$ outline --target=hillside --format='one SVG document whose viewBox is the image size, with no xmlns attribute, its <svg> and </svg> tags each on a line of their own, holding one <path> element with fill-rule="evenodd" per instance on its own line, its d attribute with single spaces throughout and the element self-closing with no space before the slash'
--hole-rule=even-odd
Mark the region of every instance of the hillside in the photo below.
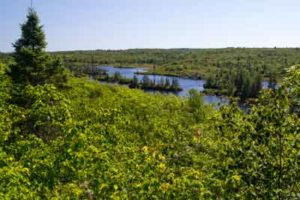
<svg viewBox="0 0 300 200">
<path fill-rule="evenodd" d="M 299 62 L 299 49 L 237 49 L 203 50 L 135 50 L 121 51 L 73 52 L 49 54 L 46 50 L 47 44 L 44 32 L 36 12 L 30 8 L 26 20 L 21 26 L 21 37 L 13 44 L 14 52 L 10 55 L 4 54 L 0 55 L 0 199 L 195 199 L 300 199 L 300 65 L 294 65 L 284 70 L 283 67 Z M 229 104 L 216 108 L 212 105 L 204 103 L 203 94 L 192 88 L 184 98 L 173 95 L 152 94 L 122 86 L 103 84 L 82 73 L 81 68 L 85 68 L 89 58 L 93 58 L 89 65 L 109 64 L 134 65 L 156 65 L 158 72 L 170 72 L 171 68 L 175 74 L 186 73 L 193 76 L 195 71 L 201 75 L 210 74 L 216 76 L 208 82 L 212 88 L 223 89 L 228 82 L 232 86 L 229 91 L 245 98 L 255 96 L 252 106 L 247 109 L 241 110 L 236 100 L 231 98 Z M 265 70 L 263 74 L 272 73 L 271 78 L 276 78 L 275 74 L 280 75 L 281 84 L 274 88 L 258 90 L 261 86 L 261 75 L 259 70 Z M 63 57 L 68 67 L 64 65 L 58 54 Z M 217 73 L 213 73 L 215 68 L 222 68 Z M 241 70 L 240 63 L 246 64 Z M 178 89 L 175 80 L 173 86 Z M 235 87 L 236 82 L 241 88 Z"/>
<path fill-rule="evenodd" d="M 131 199 L 150 198 L 176 198 L 180 199 L 193 198 L 209 198 L 226 197 L 232 199 L 241 196 L 252 198 L 268 197 L 273 199 L 281 190 L 280 195 L 288 198 L 299 197 L 299 168 L 298 164 L 300 123 L 296 108 L 292 106 L 295 95 L 299 95 L 299 69 L 291 71 L 286 83 L 293 85 L 293 93 L 288 92 L 283 88 L 275 92 L 270 90 L 264 91 L 257 103 L 246 116 L 235 104 L 216 110 L 204 105 L 200 94 L 194 90 L 187 99 L 163 95 L 151 95 L 138 90 L 130 90 L 124 87 L 101 85 L 96 82 L 85 79 L 71 78 L 63 90 L 51 85 L 37 86 L 28 86 L 19 94 L 25 97 L 27 103 L 20 105 L 10 103 L 9 88 L 14 87 L 10 82 L 8 77 L 1 75 L 1 116 L 0 120 L 1 141 L 1 149 L 0 193 L 2 198 L 95 198 L 127 198 Z M 270 179 L 277 181 L 266 181 Z"/>
</svg>

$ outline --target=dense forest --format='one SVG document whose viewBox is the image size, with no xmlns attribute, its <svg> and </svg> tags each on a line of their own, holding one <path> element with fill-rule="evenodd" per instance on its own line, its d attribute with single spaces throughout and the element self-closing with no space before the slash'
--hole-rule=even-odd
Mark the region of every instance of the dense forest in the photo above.
<svg viewBox="0 0 300 200">
<path fill-rule="evenodd" d="M 21 27 L 22 35 L 14 44 L 15 51 L 10 58 L 2 54 L 0 69 L 0 199 L 7 199 L 241 199 L 300 199 L 300 65 L 294 65 L 286 70 L 279 86 L 276 90 L 264 88 L 257 96 L 256 102 L 246 114 L 234 102 L 217 110 L 203 103 L 203 94 L 192 89 L 185 98 L 172 95 L 148 94 L 140 90 L 131 90 L 125 87 L 114 85 L 105 85 L 85 77 L 75 77 L 59 58 L 45 52 L 46 40 L 36 12 L 30 9 L 26 21 Z M 225 49 L 223 50 L 130 50 L 125 52 L 111 52 L 107 51 L 62 53 L 69 62 L 78 62 L 80 67 L 86 60 L 86 56 L 93 55 L 98 64 L 142 64 L 132 58 L 140 57 L 154 59 L 153 63 L 162 66 L 168 62 L 179 62 L 173 65 L 179 66 L 187 61 L 182 57 L 191 58 L 190 62 L 207 62 L 204 68 L 206 73 L 210 68 L 208 63 L 227 62 L 235 62 L 235 55 L 227 52 L 240 51 L 241 59 L 260 63 L 270 61 L 268 69 L 282 69 L 299 62 L 298 49 Z M 220 52 L 219 59 L 213 60 L 208 54 L 215 51 Z M 116 55 L 131 62 L 124 62 L 106 54 Z M 250 69 L 246 72 L 231 71 L 234 77 L 241 73 L 253 73 Z M 191 66 L 190 72 L 197 71 L 196 64 Z M 113 58 L 114 60 L 104 63 L 104 59 Z M 158 57 L 151 57 L 157 51 Z M 169 58 L 159 60 L 165 56 Z"/>
<path fill-rule="evenodd" d="M 284 74 L 286 66 L 291 66 L 300 63 L 300 48 L 275 48 L 271 49 L 263 48 L 226 48 L 224 49 L 147 49 L 115 50 L 82 51 L 62 52 L 55 52 L 52 54 L 62 56 L 66 66 L 82 69 L 86 66 L 95 65 L 134 66 L 144 66 L 149 67 L 150 73 L 184 76 L 196 78 L 202 78 L 206 79 L 210 75 L 214 74 L 216 70 L 224 68 L 237 67 L 247 67 L 260 68 L 264 77 L 268 77 L 272 74 L 276 74 L 280 79 Z"/>
<path fill-rule="evenodd" d="M 202 78 L 206 79 L 220 69 L 228 69 L 231 67 L 249 67 L 261 69 L 263 76 L 267 78 L 271 75 L 275 75 L 281 78 L 284 76 L 286 67 L 300 63 L 300 48 L 275 48 L 235 48 L 213 49 L 141 49 L 119 50 L 106 50 L 84 51 L 51 52 L 52 55 L 59 56 L 64 60 L 65 66 L 74 71 L 83 71 L 90 66 L 105 65 L 109 65 L 125 67 L 143 66 L 148 67 L 150 73 L 183 76 L 195 78 Z M 11 54 L 0 54 L 0 57 L 7 57 Z"/>
</svg>

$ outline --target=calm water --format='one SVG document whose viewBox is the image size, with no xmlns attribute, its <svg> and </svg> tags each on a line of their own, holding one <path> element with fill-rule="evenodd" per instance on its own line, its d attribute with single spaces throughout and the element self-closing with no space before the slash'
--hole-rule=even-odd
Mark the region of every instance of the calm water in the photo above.
<svg viewBox="0 0 300 200">
<path fill-rule="evenodd" d="M 187 95 L 189 90 L 191 89 L 195 89 L 198 91 L 203 91 L 205 82 L 204 80 L 197 80 L 185 78 L 176 77 L 180 86 L 183 90 L 183 91 L 176 93 L 176 95 L 181 96 L 185 96 Z M 99 66 L 98 68 L 106 71 L 109 75 L 113 75 L 115 72 L 119 72 L 123 77 L 129 78 L 133 78 L 136 72 L 145 72 L 145 69 L 141 68 L 119 68 L 111 66 Z M 214 103 L 218 105 L 228 104 L 228 99 L 223 97 L 220 97 L 212 95 L 206 95 L 205 94 L 204 99 L 206 103 Z M 160 75 L 148 75 L 149 78 L 153 81 L 159 82 L 162 78 L 169 78 L 170 80 L 175 77 Z M 141 81 L 144 75 L 140 75 L 136 74 L 137 78 Z M 146 91 L 152 93 L 158 92 L 156 91 Z"/>
</svg>

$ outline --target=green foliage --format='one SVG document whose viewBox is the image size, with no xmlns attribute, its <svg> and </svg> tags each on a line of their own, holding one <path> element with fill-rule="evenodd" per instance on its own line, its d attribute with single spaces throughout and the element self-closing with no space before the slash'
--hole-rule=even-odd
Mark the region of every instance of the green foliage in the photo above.
<svg viewBox="0 0 300 200">
<path fill-rule="evenodd" d="M 61 135 L 61 127 L 65 125 L 70 119 L 69 102 L 53 85 L 47 85 L 47 84 L 43 86 L 27 86 L 23 91 L 22 97 L 27 100 L 26 101 L 23 108 L 27 109 L 23 113 L 23 120 L 22 120 L 16 124 L 21 127 L 23 134 L 28 134 L 33 133 L 46 141 L 49 141 Z"/>
<path fill-rule="evenodd" d="M 300 148 L 299 127 L 299 118 L 292 108 L 299 85 L 287 86 L 298 81 L 298 69 L 292 68 L 282 87 L 277 90 L 265 90 L 247 115 L 234 105 L 223 107 L 219 110 L 212 110 L 210 106 L 203 104 L 202 94 L 194 90 L 190 91 L 188 99 L 170 95 L 148 94 L 141 91 L 118 86 L 102 85 L 88 79 L 71 78 L 66 89 L 60 90 L 51 85 L 37 86 L 28 86 L 21 92 L 26 101 L 23 105 L 10 105 L 11 109 L 5 108 L 6 121 L 0 117 L 1 136 L 0 167 L 0 195 L 4 198 L 79 199 L 107 199 L 111 198 L 128 199 L 253 199 L 261 198 L 272 199 L 286 199 L 299 198 L 299 152 Z"/>
<path fill-rule="evenodd" d="M 285 67 L 300 63 L 300 48 L 225 48 L 223 49 L 143 49 L 119 50 L 113 51 L 109 50 L 85 51 L 59 52 L 53 53 L 53 54 L 62 56 L 67 66 L 73 71 L 77 73 L 84 72 L 88 66 L 106 65 L 123 66 L 143 66 L 148 67 L 149 72 L 152 73 L 167 75 L 173 75 L 207 79 L 209 76 L 213 75 L 220 69 L 228 69 L 231 67 L 239 68 L 241 66 L 252 67 L 261 69 L 261 75 L 265 78 L 269 78 L 271 74 L 278 75 L 279 80 L 285 75 Z"/>
<path fill-rule="evenodd" d="M 44 51 L 46 46 L 45 37 L 35 12 L 30 9 L 27 22 L 22 25 L 22 36 L 15 44 L 15 64 L 11 65 L 10 77 L 6 73 L 8 67 L 0 62 L 0 199 L 300 199 L 300 121 L 299 117 L 300 69 L 297 65 L 290 68 L 279 88 L 263 90 L 254 105 L 247 111 L 242 111 L 235 103 L 215 110 L 209 105 L 203 104 L 203 95 L 195 90 L 191 90 L 188 97 L 178 97 L 171 95 L 147 94 L 139 90 L 131 90 L 125 87 L 107 85 L 85 78 L 71 78 L 65 86 L 58 88 L 49 83 L 60 83 L 65 81 L 59 61 L 53 61 Z M 290 57 L 283 60 L 285 66 L 290 62 L 298 62 L 298 49 L 281 49 L 271 50 L 261 49 L 189 50 L 130 50 L 125 53 L 121 51 L 105 51 L 92 54 L 91 63 L 103 62 L 107 64 L 127 62 L 133 64 L 148 63 L 160 65 L 159 70 L 154 66 L 153 71 L 181 74 L 190 73 L 200 65 L 226 69 L 219 70 L 215 78 L 208 79 L 209 85 L 226 89 L 226 93 L 244 98 L 256 96 L 261 81 L 258 73 L 267 74 L 273 77 L 282 68 L 277 66 L 270 68 L 266 66 L 263 60 L 273 60 L 278 64 L 278 59 L 287 57 L 285 52 L 290 50 Z M 176 80 L 162 80 L 159 84 L 164 87 L 179 88 Z M 69 62 L 84 61 L 92 52 L 88 52 Z M 99 75 L 97 70 L 92 68 L 85 71 L 90 75 Z M 210 56 L 220 51 L 221 55 L 213 62 Z M 149 86 L 153 83 L 145 76 L 142 84 Z M 65 60 L 72 59 L 73 53 L 66 53 Z M 123 78 L 116 73 L 114 79 L 119 81 Z M 232 57 L 238 52 L 237 63 Z M 6 58 L 5 64 L 12 64 L 10 60 Z M 140 84 L 135 76 L 133 83 Z"/>
<path fill-rule="evenodd" d="M 288 74 L 286 78 L 285 79 L 283 86 L 289 89 L 289 98 L 291 99 L 292 103 L 291 107 L 292 111 L 298 114 L 299 117 L 300 113 L 300 73 L 300 65 L 295 65 L 297 66 L 294 66 L 289 69 L 288 70 Z"/>
<path fill-rule="evenodd" d="M 256 98 L 261 90 L 261 84 L 262 79 L 260 73 L 262 72 L 258 69 L 254 69 L 250 68 L 250 69 L 244 67 L 242 68 L 230 68 L 229 70 L 223 69 L 219 70 L 215 75 L 208 78 L 207 82 L 204 87 L 209 90 L 210 89 L 214 89 L 217 94 L 221 93 L 223 95 L 231 96 L 235 96 L 239 97 L 243 102 L 248 98 Z M 269 83 L 274 84 L 273 81 Z"/>
<path fill-rule="evenodd" d="M 38 197 L 33 189 L 30 182 L 29 177 L 30 172 L 28 168 L 24 167 L 21 163 L 16 161 L 13 157 L 14 156 L 7 155 L 0 147 L 0 198 L 3 199 L 35 199 Z"/>
<path fill-rule="evenodd" d="M 6 75 L 7 67 L 7 66 L 1 63 L 1 59 L 0 62 L 0 105 L 6 104 L 4 103 L 10 98 L 9 91 L 9 90 L 11 86 L 11 82 L 10 78 Z"/>
<path fill-rule="evenodd" d="M 190 110 L 193 114 L 196 121 L 198 123 L 204 120 L 205 118 L 206 109 L 204 105 L 203 94 L 194 89 L 193 89 L 189 91 L 188 98 L 188 104 L 191 110 Z"/>
<path fill-rule="evenodd" d="M 300 197 L 299 188 L 300 181 L 299 156 L 300 149 L 299 140 L 300 122 L 298 117 L 290 109 L 293 104 L 293 98 L 288 98 L 293 90 L 283 86 L 276 91 L 270 90 L 264 91 L 258 100 L 256 104 L 247 115 L 243 114 L 235 105 L 222 109 L 220 115 L 215 119 L 209 130 L 215 130 L 214 137 L 210 138 L 211 142 L 207 142 L 210 148 L 215 149 L 212 155 L 216 162 L 213 164 L 212 175 L 208 180 L 212 186 L 211 191 L 212 197 L 216 198 L 225 196 L 229 199 L 237 199 L 241 198 L 252 199 L 262 198 L 271 199 L 295 199 Z M 298 72 L 292 69 L 290 75 L 287 80 L 292 81 L 296 81 L 295 76 Z M 292 87 L 299 88 L 300 84 Z"/>
<path fill-rule="evenodd" d="M 37 14 L 34 10 L 30 9 L 27 16 L 27 20 L 21 27 L 22 33 L 21 37 L 14 45 L 15 51 L 14 55 L 15 63 L 10 65 L 10 74 L 14 82 L 25 85 L 30 84 L 35 85 L 49 83 L 53 83 L 59 85 L 63 84 L 66 80 L 66 75 L 64 69 L 60 60 L 51 58 L 45 51 L 46 46 L 45 35 L 43 31 L 38 18 Z"/>
<path fill-rule="evenodd" d="M 0 61 L 0 143 L 6 140 L 8 140 L 7 139 L 11 133 L 11 126 L 12 122 L 10 114 L 10 109 L 13 107 L 9 105 L 8 102 L 11 97 L 10 96 L 11 82 L 9 78 L 5 73 L 7 69 L 7 67 L 3 64 Z"/>
</svg>

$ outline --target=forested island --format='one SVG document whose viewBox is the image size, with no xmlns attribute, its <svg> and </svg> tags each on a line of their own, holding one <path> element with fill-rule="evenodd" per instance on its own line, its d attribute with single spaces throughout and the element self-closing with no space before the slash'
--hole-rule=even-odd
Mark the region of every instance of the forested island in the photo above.
<svg viewBox="0 0 300 200">
<path fill-rule="evenodd" d="M 21 36 L 14 44 L 14 53 L 0 55 L 0 199 L 196 199 L 300 199 L 300 51 L 296 49 L 218 49 L 196 50 L 190 49 L 64 52 L 46 53 L 46 37 L 35 10 L 30 9 L 26 20 L 21 26 Z M 195 90 L 190 90 L 188 96 L 182 97 L 171 95 L 151 94 L 138 90 L 116 85 L 103 84 L 89 78 L 91 74 L 98 76 L 101 72 L 90 70 L 89 66 L 96 66 L 103 64 L 110 64 L 126 66 L 147 66 L 155 73 L 189 76 L 196 78 L 203 77 L 207 78 L 207 88 L 216 89 L 224 94 L 246 98 L 255 96 L 255 103 L 246 113 L 238 107 L 236 100 L 218 109 L 203 103 L 203 94 Z M 160 86 L 166 88 L 180 89 L 174 80 L 163 80 L 155 85 L 147 80 L 126 80 L 115 73 L 114 77 L 105 77 L 118 82 L 125 82 L 135 88 Z M 267 77 L 280 82 L 277 89 L 265 89 L 258 92 L 259 87 L 256 83 Z"/>
<path fill-rule="evenodd" d="M 166 92 L 175 92 L 182 91 L 182 89 L 179 84 L 176 78 L 174 78 L 171 80 L 168 78 L 161 78 L 158 82 L 152 81 L 154 80 L 149 79 L 148 75 L 144 75 L 141 81 L 135 75 L 132 79 L 130 78 L 122 77 L 122 76 L 119 72 L 115 72 L 112 77 L 110 76 L 106 73 L 99 75 L 94 76 L 97 80 L 110 83 L 117 83 L 123 85 L 127 85 L 131 88 L 137 88 L 145 90 L 159 91 Z"/>
</svg>

